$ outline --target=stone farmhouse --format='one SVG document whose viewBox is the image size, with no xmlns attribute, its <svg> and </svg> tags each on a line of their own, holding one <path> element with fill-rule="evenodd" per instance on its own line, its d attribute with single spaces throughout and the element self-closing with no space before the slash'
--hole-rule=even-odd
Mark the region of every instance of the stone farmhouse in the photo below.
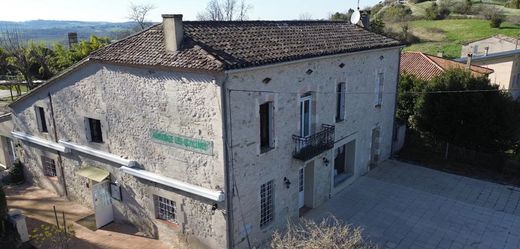
<svg viewBox="0 0 520 249">
<path fill-rule="evenodd" d="M 489 68 L 494 70 L 494 73 L 490 74 L 489 76 L 491 83 L 499 85 L 503 89 L 509 90 L 514 98 L 520 98 L 520 39 L 502 35 L 498 35 L 492 37 L 476 41 L 463 45 L 462 48 L 461 58 L 457 60 L 464 63 L 468 63 L 468 58 L 471 58 L 469 63 Z"/>
<path fill-rule="evenodd" d="M 111 222 L 127 222 L 158 239 L 172 243 L 185 242 L 197 248 L 247 248 L 260 245 L 270 238 L 274 230 L 283 228 L 288 219 L 300 217 L 305 211 L 319 206 L 391 154 L 401 44 L 396 41 L 345 22 L 317 21 L 250 21 L 230 22 L 182 21 L 182 15 L 163 15 L 163 22 L 94 52 L 86 59 L 10 104 L 14 126 L 12 134 L 22 151 L 20 157 L 26 168 L 27 178 L 39 185 L 91 208 L 95 213 L 96 226 L 101 227 Z"/>
</svg>

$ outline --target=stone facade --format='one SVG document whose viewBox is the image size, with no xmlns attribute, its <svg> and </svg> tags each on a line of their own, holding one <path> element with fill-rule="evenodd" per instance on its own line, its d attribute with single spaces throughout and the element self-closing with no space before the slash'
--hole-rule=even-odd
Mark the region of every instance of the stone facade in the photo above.
<svg viewBox="0 0 520 249">
<path fill-rule="evenodd" d="M 37 91 L 26 100 L 15 104 L 12 108 L 15 115 L 16 130 L 53 141 L 57 141 L 54 130 L 60 140 L 66 140 L 138 161 L 140 167 L 181 181 L 216 190 L 225 188 L 220 89 L 211 75 L 145 69 L 89 63 L 45 88 Z M 75 151 L 59 155 L 54 151 L 25 142 L 23 159 L 27 169 L 27 178 L 44 187 L 64 195 L 64 184 L 67 188 L 68 198 L 79 202 L 89 207 L 93 207 L 91 186 L 94 182 L 76 174 L 78 169 L 88 166 L 94 166 L 111 172 L 111 181 L 120 185 L 122 189 L 122 202 L 113 200 L 115 221 L 131 222 L 141 230 L 162 240 L 179 239 L 175 234 L 183 234 L 182 239 L 198 238 L 201 244 L 214 248 L 225 248 L 225 216 L 219 210 L 211 215 L 212 202 L 172 189 L 126 175 L 118 170 L 119 165 Z M 205 155 L 169 146 L 152 141 L 149 134 L 152 129 L 213 142 L 213 155 Z M 154 195 L 167 198 L 176 202 L 178 224 L 173 224 L 155 219 Z M 87 140 L 85 122 L 86 117 L 95 118 L 101 121 L 104 143 L 100 144 L 92 143 Z M 58 177 L 44 177 L 42 171 L 41 154 L 54 159 L 57 164 Z M 43 133 L 38 131 L 34 106 L 44 107 L 49 133 Z M 51 96 L 54 115 L 51 115 L 49 94 Z"/>
<path fill-rule="evenodd" d="M 380 160 L 390 157 L 394 116 L 396 83 L 399 63 L 399 48 L 391 48 L 357 53 L 254 69 L 231 72 L 225 86 L 229 89 L 228 100 L 231 129 L 232 162 L 230 166 L 237 189 L 233 200 L 234 236 L 236 248 L 247 248 L 249 243 L 256 246 L 270 237 L 275 229 L 282 228 L 288 219 L 299 217 L 298 197 L 299 193 L 299 170 L 305 166 L 305 207 L 310 208 L 317 207 L 343 189 L 358 177 L 368 171 L 373 129 L 379 127 L 381 132 L 380 141 Z M 306 162 L 294 159 L 292 155 L 294 148 L 292 136 L 300 133 L 300 97 L 309 91 L 312 96 L 312 107 L 314 115 L 312 122 L 315 132 L 320 131 L 322 124 L 335 125 L 335 140 L 334 147 Z M 333 180 L 334 150 L 352 142 L 355 146 L 354 168 L 350 177 L 335 187 Z M 274 110 L 273 117 L 274 149 L 261 154 L 260 143 L 260 130 L 259 105 L 272 100 Z M 274 181 L 274 222 L 264 227 L 260 228 L 260 185 L 272 180 Z M 346 83 L 346 96 L 345 121 L 336 122 L 336 85 L 341 82 Z M 377 77 L 379 73 L 384 73 L 383 101 L 380 107 L 375 107 Z M 291 183 L 288 189 L 283 179 L 288 179 Z M 267 84 L 262 81 L 267 78 L 271 79 Z M 327 167 L 324 162 L 324 157 L 329 162 Z"/>
<path fill-rule="evenodd" d="M 243 248 L 263 245 L 275 229 L 282 228 L 288 219 L 299 217 L 299 195 L 300 169 L 304 168 L 305 207 L 312 208 L 319 206 L 369 170 L 371 160 L 382 161 L 391 155 L 396 88 L 400 49 L 393 47 L 245 69 L 215 73 L 132 67 L 88 62 L 68 74 L 37 90 L 12 106 L 16 130 L 50 141 L 68 141 L 136 161 L 139 168 L 187 183 L 213 190 L 233 189 L 230 211 L 223 201 L 213 212 L 214 202 L 179 190 L 136 178 L 119 170 L 120 165 L 73 150 L 69 153 L 61 153 L 23 141 L 23 161 L 27 168 L 27 178 L 33 182 L 92 208 L 92 181 L 75 173 L 80 169 L 91 165 L 110 172 L 110 181 L 122 188 L 122 201 L 112 200 L 115 222 L 131 222 L 141 230 L 164 241 L 178 242 L 187 241 L 195 247 L 223 248 L 227 246 L 228 224 L 232 227 L 232 247 Z M 323 124 L 335 125 L 334 147 L 305 162 L 293 158 L 294 143 L 291 136 L 300 133 L 300 97 L 307 92 L 312 96 L 312 126 L 315 133 L 320 131 Z M 203 154 L 153 141 L 149 135 L 154 130 L 212 142 L 212 154 Z M 263 154 L 260 146 L 259 105 L 272 100 L 274 148 Z M 274 192 L 274 220 L 260 229 L 260 185 L 273 180 Z M 351 168 L 348 177 L 339 183 L 334 181 L 335 150 L 348 144 Z M 176 202 L 176 224 L 156 219 L 156 195 Z M 336 85 L 341 82 L 346 84 L 345 121 L 336 122 Z M 85 118 L 100 119 L 104 143 L 89 142 Z M 42 172 L 41 155 L 55 160 L 57 167 L 57 177 L 45 177 Z M 49 132 L 39 132 L 35 112 L 35 106 L 44 108 Z M 376 107 L 378 78 L 383 76 L 382 103 Z M 230 175 L 231 187 L 226 182 L 226 172 Z M 225 147 L 229 153 L 226 163 Z"/>
</svg>

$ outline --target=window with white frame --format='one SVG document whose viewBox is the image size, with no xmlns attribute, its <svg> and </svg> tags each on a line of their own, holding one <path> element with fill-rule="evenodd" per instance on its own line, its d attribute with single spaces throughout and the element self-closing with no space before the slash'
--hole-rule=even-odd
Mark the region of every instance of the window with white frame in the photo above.
<svg viewBox="0 0 520 249">
<path fill-rule="evenodd" d="M 103 143 L 103 137 L 102 132 L 101 121 L 97 119 L 91 118 L 86 118 L 85 122 L 86 124 L 86 128 L 87 138 L 89 142 L 98 143 Z"/>
<path fill-rule="evenodd" d="M 382 105 L 384 85 L 384 74 L 382 73 L 378 73 L 377 78 L 375 93 L 376 93 L 375 100 L 375 105 L 376 107 L 380 107 Z"/>
<path fill-rule="evenodd" d="M 48 132 L 47 124 L 46 122 L 45 111 L 43 107 L 40 107 L 36 106 L 35 108 L 36 118 L 37 118 L 38 130 L 41 132 Z"/>
<path fill-rule="evenodd" d="M 53 177 L 57 176 L 56 165 L 54 160 L 44 156 L 41 156 L 41 160 L 42 164 L 43 172 L 45 176 Z"/>
<path fill-rule="evenodd" d="M 336 103 L 336 122 L 340 122 L 344 120 L 345 118 L 345 110 L 346 90 L 346 84 L 342 82 L 337 84 L 337 88 L 336 90 L 337 94 Z"/>
<path fill-rule="evenodd" d="M 261 202 L 260 204 L 261 208 L 260 223 L 260 227 L 264 227 L 272 222 L 274 218 L 274 181 L 272 180 L 262 185 L 261 186 L 260 192 Z"/>
<path fill-rule="evenodd" d="M 273 102 L 267 102 L 260 105 L 259 111 L 260 117 L 260 144 L 262 153 L 266 152 L 273 148 L 274 148 L 273 129 Z"/>
<path fill-rule="evenodd" d="M 156 218 L 162 220 L 168 221 L 169 222 L 176 223 L 176 203 L 173 201 L 163 197 L 157 196 L 155 196 Z"/>
</svg>

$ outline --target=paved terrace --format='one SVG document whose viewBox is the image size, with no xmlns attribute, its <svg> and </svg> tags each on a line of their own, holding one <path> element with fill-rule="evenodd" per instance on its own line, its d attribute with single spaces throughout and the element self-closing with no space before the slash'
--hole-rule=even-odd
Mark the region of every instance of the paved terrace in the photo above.
<svg viewBox="0 0 520 249">
<path fill-rule="evenodd" d="M 309 212 L 305 217 L 319 219 L 331 213 L 347 223 L 362 227 L 367 238 L 382 248 L 429 248 L 448 249 L 452 248 L 513 249 L 520 248 L 520 189 L 441 172 L 396 161 L 387 161 L 367 175 L 361 178 L 340 194 L 322 206 Z"/>
</svg>

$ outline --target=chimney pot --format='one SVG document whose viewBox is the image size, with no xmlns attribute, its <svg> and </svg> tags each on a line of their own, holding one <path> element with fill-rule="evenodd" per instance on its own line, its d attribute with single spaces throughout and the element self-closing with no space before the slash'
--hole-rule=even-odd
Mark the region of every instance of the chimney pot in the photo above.
<svg viewBox="0 0 520 249">
<path fill-rule="evenodd" d="M 179 50 L 182 42 L 184 33 L 183 22 L 183 15 L 179 14 L 162 14 L 163 22 L 163 31 L 165 47 L 167 52 L 174 52 Z"/>
<path fill-rule="evenodd" d="M 467 69 L 470 70 L 471 70 L 472 62 L 472 60 L 473 54 L 469 53 L 471 54 L 468 54 L 467 59 Z"/>
</svg>

